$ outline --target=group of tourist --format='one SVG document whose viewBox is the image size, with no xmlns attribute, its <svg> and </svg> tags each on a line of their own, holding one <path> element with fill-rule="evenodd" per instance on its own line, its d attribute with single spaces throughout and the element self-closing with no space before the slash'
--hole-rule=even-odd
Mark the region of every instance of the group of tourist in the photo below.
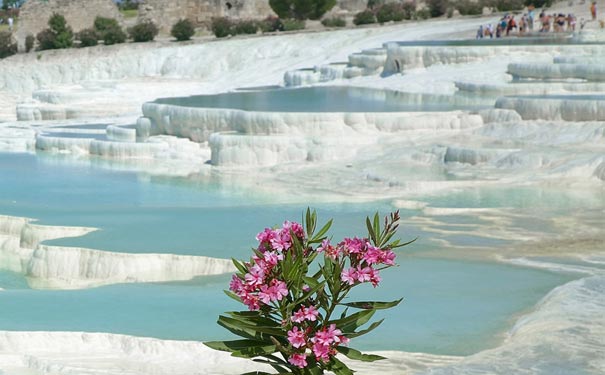
<svg viewBox="0 0 605 375">
<path fill-rule="evenodd" d="M 476 35 L 476 39 L 489 38 L 500 38 L 504 36 L 509 36 L 512 32 L 516 32 L 518 36 L 528 32 L 534 31 L 535 9 L 530 5 L 527 13 L 523 14 L 517 22 L 514 15 L 510 14 L 506 14 L 497 22 L 495 30 L 493 24 L 480 25 Z M 576 29 L 577 19 L 575 15 L 571 13 L 566 15 L 562 13 L 547 14 L 543 8 L 537 19 L 540 24 L 539 32 L 574 32 Z M 597 5 L 595 0 L 590 4 L 590 12 L 593 21 L 597 19 Z M 580 21 L 580 30 L 585 26 L 585 21 L 582 17 Z"/>
<path fill-rule="evenodd" d="M 476 39 L 489 38 L 500 38 L 504 36 L 510 36 L 514 31 L 518 35 L 522 35 L 528 32 L 534 31 L 535 19 L 535 14 L 533 9 L 529 9 L 528 13 L 523 14 L 517 22 L 514 15 L 505 14 L 497 23 L 495 29 L 492 24 L 480 25 L 476 35 Z M 573 32 L 576 30 L 577 18 L 571 13 L 566 15 L 561 13 L 549 15 L 543 9 L 538 18 L 540 25 L 539 32 Z M 581 29 L 585 23 L 583 18 L 580 23 Z"/>
</svg>

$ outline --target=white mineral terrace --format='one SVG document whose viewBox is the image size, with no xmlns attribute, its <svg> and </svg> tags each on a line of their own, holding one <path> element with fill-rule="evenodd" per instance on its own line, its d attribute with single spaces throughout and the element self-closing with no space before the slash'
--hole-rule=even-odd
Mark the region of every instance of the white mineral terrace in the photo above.
<svg viewBox="0 0 605 375">
<path fill-rule="evenodd" d="M 91 249 L 44 245 L 40 243 L 46 240 L 84 235 L 95 229 L 89 228 L 46 226 L 33 223 L 30 219 L 6 216 L 0 216 L 0 268 L 20 273 L 26 276 L 28 283 L 32 288 L 45 289 L 77 289 L 118 283 L 187 280 L 197 276 L 221 274 L 234 271 L 231 261 L 200 256 L 188 256 L 168 254 L 136 254 L 116 253 Z"/>
<path fill-rule="evenodd" d="M 507 45 L 404 45 L 397 42 L 473 38 L 479 25 L 496 22 L 500 15 L 447 19 L 335 31 L 251 37 L 180 45 L 175 43 L 134 44 L 21 54 L 0 61 L 0 152 L 45 152 L 72 155 L 74 162 L 164 176 L 183 176 L 193 180 L 212 174 L 222 184 L 275 197 L 287 202 L 359 202 L 389 200 L 402 209 L 422 210 L 426 216 L 489 216 L 489 212 L 474 208 L 429 207 L 422 199 L 430 194 L 472 187 L 541 187 L 570 189 L 579 195 L 602 196 L 605 177 L 605 34 L 593 21 L 576 38 L 593 44 Z M 512 256 L 490 255 L 513 265 L 573 273 L 579 278 L 554 289 L 535 306 L 512 319 L 516 322 L 499 346 L 464 357 L 386 351 L 387 361 L 355 364 L 359 374 L 451 374 L 574 373 L 577 368 L 596 374 L 605 372 L 605 275 L 603 267 L 603 230 L 598 217 L 589 231 L 569 218 L 558 218 L 570 240 L 556 246 L 521 231 L 503 233 L 502 237 L 527 234 L 525 248 L 515 249 Z M 104 333 L 0 331 L 0 374 L 14 375 L 49 374 L 143 375 L 234 374 L 263 368 L 209 349 L 198 342 L 164 340 Z M 0 215 L 0 268 L 24 275 L 30 287 L 42 289 L 78 289 L 110 284 L 183 280 L 233 271 L 231 261 L 207 257 L 149 253 L 135 254 L 45 244 L 52 239 L 87 235 L 95 228 L 41 225 L 28 218 Z M 157 98 L 229 92 L 241 88 L 273 86 L 337 86 L 373 88 L 378 96 L 395 91 L 417 105 L 430 104 L 430 93 L 456 104 L 481 104 L 481 108 L 407 112 L 297 112 L 191 107 L 154 103 Z M 568 263 L 548 258 L 557 246 Z M 579 17 L 589 18 L 587 5 L 573 9 Z M 529 254 L 544 255 L 544 259 L 530 258 Z"/>
</svg>

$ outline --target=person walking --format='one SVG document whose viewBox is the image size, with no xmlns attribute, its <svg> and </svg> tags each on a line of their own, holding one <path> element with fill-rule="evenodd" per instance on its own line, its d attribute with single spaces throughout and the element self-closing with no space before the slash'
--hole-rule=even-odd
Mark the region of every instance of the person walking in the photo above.
<svg viewBox="0 0 605 375">
<path fill-rule="evenodd" d="M 9 31 L 13 32 L 13 25 L 14 21 L 12 17 L 9 17 L 8 19 L 8 23 Z"/>
<path fill-rule="evenodd" d="M 590 7 L 590 11 L 592 16 L 592 19 L 593 21 L 597 19 L 597 6 L 596 1 L 593 1 Z"/>
</svg>

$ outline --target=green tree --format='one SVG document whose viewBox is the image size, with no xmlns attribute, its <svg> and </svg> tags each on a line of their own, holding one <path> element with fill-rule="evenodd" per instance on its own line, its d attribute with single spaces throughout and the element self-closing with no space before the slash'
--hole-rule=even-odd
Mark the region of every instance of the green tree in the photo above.
<svg viewBox="0 0 605 375">
<path fill-rule="evenodd" d="M 13 55 L 17 53 L 17 45 L 14 41 L 11 33 L 6 31 L 0 31 L 0 58 L 4 58 Z"/>
<path fill-rule="evenodd" d="M 50 49 L 72 48 L 74 36 L 72 29 L 67 23 L 63 15 L 55 13 L 50 18 L 48 22 L 49 28 L 42 31 L 37 35 L 41 50 Z"/>
<path fill-rule="evenodd" d="M 24 0 L 3 0 L 2 8 L 3 10 L 7 10 L 10 8 L 18 8 L 22 5 L 23 1 Z"/>
<path fill-rule="evenodd" d="M 301 20 L 310 19 L 316 20 L 321 18 L 325 13 L 333 8 L 336 3 L 336 0 L 268 0 L 271 7 L 280 18 L 293 18 Z"/>
<path fill-rule="evenodd" d="M 195 33 L 194 24 L 188 19 L 181 19 L 174 24 L 171 30 L 171 35 L 179 41 L 183 41 L 190 40 Z"/>
</svg>

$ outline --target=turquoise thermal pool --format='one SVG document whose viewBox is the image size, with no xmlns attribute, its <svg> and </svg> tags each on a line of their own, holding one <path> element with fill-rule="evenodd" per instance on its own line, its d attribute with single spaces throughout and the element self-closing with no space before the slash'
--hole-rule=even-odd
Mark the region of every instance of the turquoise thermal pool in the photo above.
<svg viewBox="0 0 605 375">
<path fill-rule="evenodd" d="M 212 95 L 201 95 L 177 98 L 167 98 L 157 99 L 154 103 L 186 107 L 205 108 L 235 109 L 248 111 L 271 112 L 417 112 L 464 110 L 473 110 L 491 107 L 494 100 L 460 95 L 450 95 L 413 94 L 394 91 L 365 88 L 330 86 L 283 89 L 272 89 L 239 91 Z"/>
<path fill-rule="evenodd" d="M 125 252 L 153 253 L 158 252 L 243 258 L 249 257 L 255 234 L 266 226 L 280 223 L 284 219 L 298 219 L 305 207 L 294 204 L 275 205 L 275 200 L 222 187 L 215 181 L 192 183 L 169 178 L 151 179 L 129 172 L 113 171 L 75 162 L 68 157 L 24 154 L 0 154 L 0 214 L 36 218 L 43 225 L 75 225 L 96 227 L 100 230 L 81 237 L 52 240 L 47 243 Z M 431 241 L 437 239 L 469 246 L 503 245 L 508 241 L 494 241 L 478 233 L 483 220 L 464 216 L 466 220 L 447 216 L 438 220 L 446 229 L 461 230 L 452 224 L 471 226 L 464 235 L 434 232 L 411 221 L 417 210 L 403 210 L 402 238 L 420 237 L 415 244 L 398 252 L 400 267 L 383 272 L 384 287 L 362 289 L 356 297 L 386 300 L 404 297 L 406 301 L 395 309 L 385 313 L 386 321 L 374 334 L 357 340 L 356 346 L 366 350 L 387 349 L 461 355 L 473 353 L 498 344 L 517 316 L 530 310 L 549 290 L 572 279 L 575 275 L 463 259 L 451 260 L 424 256 L 425 252 L 440 248 Z M 126 284 L 72 291 L 31 290 L 22 275 L 0 270 L 0 303 L 3 308 L 0 317 L 0 330 L 22 330 L 107 332 L 175 339 L 211 340 L 229 335 L 214 323 L 219 312 L 240 307 L 221 293 L 228 285 L 229 275 L 201 277 L 186 282 Z M 560 192 L 543 193 L 528 191 L 523 193 L 527 200 L 511 201 L 509 197 L 514 191 L 488 191 L 460 192 L 445 204 L 444 198 L 434 197 L 433 203 L 451 207 L 523 205 L 538 198 L 531 209 L 554 213 L 573 205 L 592 206 L 593 200 L 580 201 L 562 196 Z M 377 209 L 384 213 L 393 209 L 387 201 L 376 204 L 318 204 L 320 218 L 335 217 L 335 238 L 363 233 L 363 217 Z M 547 232 L 553 229 L 543 222 L 537 229 Z M 556 201 L 559 208 L 550 211 Z"/>
</svg>

